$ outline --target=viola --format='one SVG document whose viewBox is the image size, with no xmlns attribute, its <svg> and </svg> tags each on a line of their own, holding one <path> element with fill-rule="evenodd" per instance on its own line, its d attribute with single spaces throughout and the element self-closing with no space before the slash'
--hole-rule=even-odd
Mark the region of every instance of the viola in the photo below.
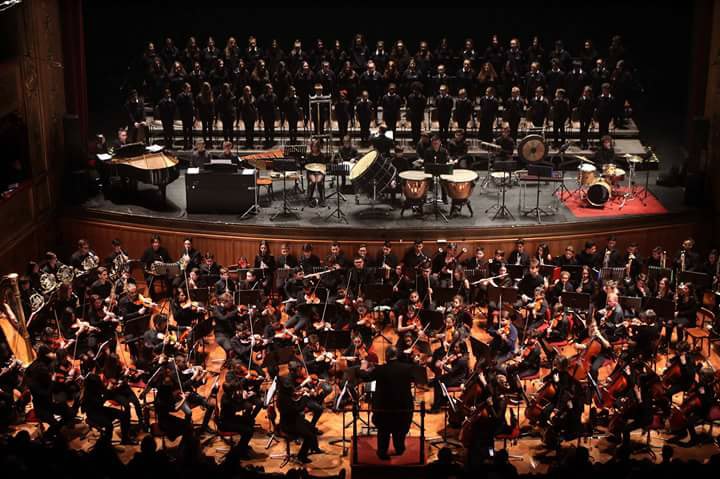
<svg viewBox="0 0 720 479">
<path fill-rule="evenodd" d="M 537 392 L 531 400 L 525 411 L 526 418 L 533 424 L 539 420 L 544 409 L 548 405 L 554 400 L 557 393 L 557 389 L 555 385 L 552 381 L 547 381 Z"/>
</svg>

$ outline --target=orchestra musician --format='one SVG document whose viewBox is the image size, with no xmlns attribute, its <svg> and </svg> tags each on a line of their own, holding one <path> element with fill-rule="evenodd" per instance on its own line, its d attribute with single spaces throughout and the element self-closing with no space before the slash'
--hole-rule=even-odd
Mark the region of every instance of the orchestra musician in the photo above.
<svg viewBox="0 0 720 479">
<path fill-rule="evenodd" d="M 441 359 L 437 365 L 437 369 L 440 374 L 433 379 L 432 383 L 434 391 L 434 401 L 428 413 L 438 413 L 448 400 L 447 395 L 443 393 L 442 384 L 447 388 L 460 386 L 466 378 L 468 373 L 468 365 L 467 348 L 465 343 L 461 341 L 455 341 L 448 352 L 445 357 Z"/>
<path fill-rule="evenodd" d="M 305 402 L 297 399 L 296 394 L 295 384 L 293 380 L 290 376 L 282 376 L 278 384 L 277 397 L 277 405 L 280 415 L 279 427 L 281 431 L 293 437 L 298 437 L 302 439 L 302 444 L 298 454 L 298 459 L 301 463 L 306 464 L 311 462 L 309 454 L 321 454 L 322 452 L 319 447 L 316 429 L 304 416 L 305 406 Z"/>
</svg>

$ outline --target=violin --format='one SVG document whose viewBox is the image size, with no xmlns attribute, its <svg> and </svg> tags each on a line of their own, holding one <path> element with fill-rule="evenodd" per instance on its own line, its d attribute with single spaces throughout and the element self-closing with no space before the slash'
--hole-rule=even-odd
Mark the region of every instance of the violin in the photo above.
<svg viewBox="0 0 720 479">
<path fill-rule="evenodd" d="M 309 294 L 305 294 L 305 300 L 307 304 L 317 304 L 321 303 L 319 298 L 315 292 L 313 292 L 308 295 Z"/>
<path fill-rule="evenodd" d="M 195 312 L 202 313 L 206 312 L 206 310 L 200 303 L 196 301 L 192 301 L 188 299 L 185 303 L 181 304 L 181 308 L 186 309 L 190 309 L 190 310 Z"/>
<path fill-rule="evenodd" d="M 158 308 L 157 304 L 153 302 L 151 298 L 147 298 L 142 295 L 143 294 L 138 294 L 137 298 L 134 300 L 134 304 L 144 307 L 149 308 Z"/>
</svg>

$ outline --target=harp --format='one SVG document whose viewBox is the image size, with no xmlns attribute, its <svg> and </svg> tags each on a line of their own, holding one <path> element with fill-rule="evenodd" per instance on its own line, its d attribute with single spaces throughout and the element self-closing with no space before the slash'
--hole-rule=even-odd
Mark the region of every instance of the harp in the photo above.
<svg viewBox="0 0 720 479">
<path fill-rule="evenodd" d="M 35 359 L 35 353 L 32 347 L 29 334 L 27 330 L 26 323 L 18 282 L 18 275 L 14 273 L 0 277 L 0 324 L 10 349 L 16 358 L 26 366 Z"/>
</svg>

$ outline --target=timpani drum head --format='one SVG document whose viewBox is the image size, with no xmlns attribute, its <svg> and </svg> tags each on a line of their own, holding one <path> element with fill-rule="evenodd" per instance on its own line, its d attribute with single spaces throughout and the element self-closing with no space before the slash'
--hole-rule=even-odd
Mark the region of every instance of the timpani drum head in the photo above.
<svg viewBox="0 0 720 479">
<path fill-rule="evenodd" d="M 404 171 L 398 174 L 399 177 L 404 180 L 416 181 L 420 181 L 430 179 L 431 175 L 418 170 L 407 170 L 409 171 Z"/>
<path fill-rule="evenodd" d="M 441 175 L 441 180 L 452 182 L 472 182 L 478 180 L 478 175 L 475 171 L 463 169 L 456 169 L 452 174 L 446 175 Z"/>
</svg>

